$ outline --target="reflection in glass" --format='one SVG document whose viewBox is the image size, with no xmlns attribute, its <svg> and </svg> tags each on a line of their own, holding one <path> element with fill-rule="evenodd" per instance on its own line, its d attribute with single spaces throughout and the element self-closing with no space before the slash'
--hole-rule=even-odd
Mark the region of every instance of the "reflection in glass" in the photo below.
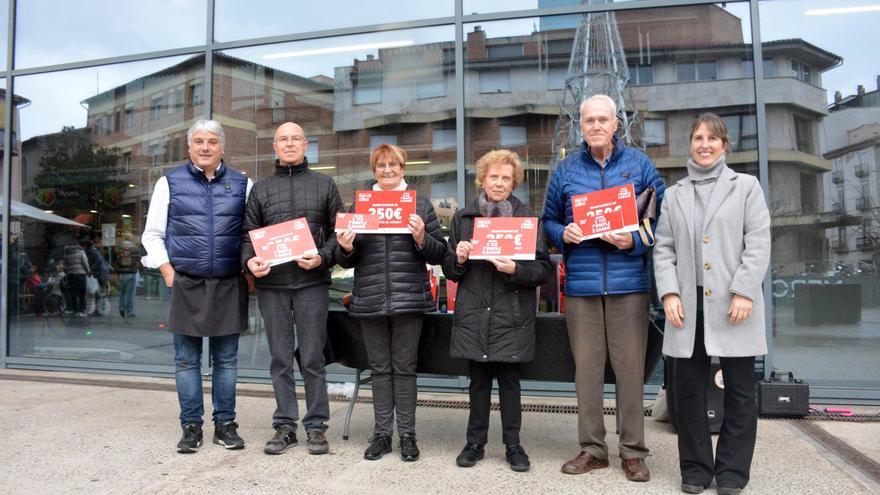
<svg viewBox="0 0 880 495">
<path fill-rule="evenodd" d="M 590 16 L 563 16 L 466 24 L 465 74 L 466 152 L 468 202 L 476 197 L 477 190 L 469 186 L 475 174 L 475 161 L 490 149 L 507 148 L 518 153 L 526 169 L 526 179 L 513 193 L 539 213 L 543 207 L 548 176 L 559 154 L 554 150 L 554 136 L 559 136 L 560 123 L 571 126 L 569 114 L 578 119 L 579 100 L 595 91 L 613 95 L 625 112 L 632 144 L 645 150 L 669 183 L 684 177 L 689 148 L 689 127 L 696 115 L 709 110 L 735 120 L 741 143 L 727 158 L 732 169 L 757 173 L 755 113 L 753 81 L 744 68 L 744 60 L 752 60 L 747 5 L 706 5 L 616 12 L 612 17 L 603 13 Z M 555 310 L 556 300 L 542 294 L 542 310 Z M 590 40 L 575 35 L 579 24 L 591 34 Z M 576 152 L 582 138 L 577 133 L 576 144 L 564 150 L 566 154 Z M 580 132 L 576 119 L 573 132 Z"/>
<path fill-rule="evenodd" d="M 14 165 L 12 201 L 19 201 L 20 212 L 11 223 L 16 235 L 20 269 L 15 303 L 10 306 L 10 355 L 20 357 L 45 357 L 126 363 L 171 365 L 171 340 L 166 328 L 167 292 L 157 272 L 141 269 L 139 243 L 152 186 L 165 170 L 186 158 L 185 129 L 204 114 L 204 103 L 191 97 L 193 88 L 201 85 L 204 77 L 204 56 L 195 56 L 17 77 L 15 83 L 18 106 L 15 120 L 22 135 Z M 85 253 L 88 269 L 76 263 L 77 252 Z M 81 273 L 91 272 L 94 281 L 82 283 Z M 133 304 L 123 295 L 133 294 Z"/>
<path fill-rule="evenodd" d="M 415 2 L 400 0 L 384 1 L 380 4 L 358 0 L 335 0 L 320 2 L 291 2 L 283 0 L 262 0 L 247 2 L 232 0 L 216 0 L 215 5 L 215 38 L 219 41 L 227 41 L 319 31 L 366 25 L 383 24 L 454 16 L 454 0 L 443 0 L 428 2 Z M 332 12 L 337 15 L 327 15 Z"/>
<path fill-rule="evenodd" d="M 880 369 L 876 365 L 880 342 L 876 329 L 880 320 L 880 298 L 877 291 L 880 256 L 878 212 L 880 188 L 876 134 L 880 131 L 880 83 L 876 70 L 876 28 L 880 15 L 877 11 L 846 13 L 849 8 L 876 4 L 864 1 L 763 1 L 759 3 L 762 37 L 766 40 L 764 56 L 767 101 L 768 150 L 770 163 L 770 204 L 773 221 L 772 283 L 774 307 L 774 367 L 791 371 L 811 384 L 811 396 L 824 396 L 833 387 L 880 388 Z M 846 364 L 841 366 L 841 356 L 846 356 Z"/>
<path fill-rule="evenodd" d="M 179 0 L 171 4 L 156 4 L 149 2 L 122 2 L 111 0 L 91 0 L 87 2 L 73 2 L 62 0 L 29 0 L 16 3 L 16 49 L 15 63 L 17 68 L 34 67 L 198 45 L 205 44 L 207 4 L 204 0 Z"/>
<path fill-rule="evenodd" d="M 256 180 L 274 173 L 274 152 L 272 146 L 275 128 L 290 120 L 301 125 L 309 141 L 307 156 L 311 169 L 333 176 L 346 206 L 353 204 L 355 190 L 369 188 L 374 179 L 369 162 L 370 151 L 381 143 L 394 143 L 408 152 L 405 178 L 410 188 L 431 199 L 443 225 L 447 227 L 456 206 L 456 174 L 454 56 L 454 32 L 451 26 L 325 39 L 315 42 L 299 42 L 217 52 L 214 59 L 214 117 L 224 122 L 228 142 L 225 155 L 230 164 Z M 260 369 L 267 367 L 269 355 L 265 338 L 257 318 L 255 338 L 243 338 L 241 366 Z M 351 291 L 353 271 L 336 268 L 330 293 L 331 305 L 338 304 L 342 295 Z"/>
</svg>

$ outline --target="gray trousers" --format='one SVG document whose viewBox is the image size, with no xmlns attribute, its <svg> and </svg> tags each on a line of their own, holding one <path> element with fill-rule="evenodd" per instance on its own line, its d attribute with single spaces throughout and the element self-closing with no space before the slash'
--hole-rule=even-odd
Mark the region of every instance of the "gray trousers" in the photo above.
<svg viewBox="0 0 880 495">
<path fill-rule="evenodd" d="M 271 356 L 270 373 L 277 406 L 273 416 L 273 428 L 283 424 L 295 425 L 299 417 L 294 376 L 294 351 L 297 344 L 299 349 L 301 372 L 303 376 L 307 411 L 302 421 L 304 429 L 326 431 L 329 417 L 329 408 L 326 384 L 325 360 L 323 352 L 327 339 L 326 324 L 329 304 L 328 287 L 324 284 L 300 289 L 290 290 L 258 289 L 258 302 L 267 331 L 267 337 Z"/>
<path fill-rule="evenodd" d="M 403 314 L 389 317 L 369 318 L 360 319 L 364 342 L 371 368 L 371 377 L 375 421 L 374 435 L 392 435 L 394 415 L 396 409 L 398 434 L 415 433 L 415 415 L 417 395 L 417 380 L 416 371 L 419 341 L 422 328 L 423 314 Z"/>
<path fill-rule="evenodd" d="M 576 368 L 575 379 L 578 407 L 578 436 L 582 450 L 598 458 L 608 458 L 603 414 L 604 374 L 607 352 L 616 377 L 616 391 L 619 407 L 617 413 L 620 417 L 619 454 L 623 459 L 647 457 L 648 453 L 645 443 L 643 402 L 644 365 L 648 327 L 648 293 L 634 293 L 630 294 L 586 297 L 566 297 L 566 318 L 570 342 Z"/>
</svg>

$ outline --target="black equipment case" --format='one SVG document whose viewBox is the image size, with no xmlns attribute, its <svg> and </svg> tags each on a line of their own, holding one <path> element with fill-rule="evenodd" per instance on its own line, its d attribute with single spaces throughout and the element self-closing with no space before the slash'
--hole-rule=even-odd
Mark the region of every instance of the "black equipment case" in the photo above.
<svg viewBox="0 0 880 495">
<path fill-rule="evenodd" d="M 792 372 L 782 372 L 772 371 L 769 379 L 763 380 L 759 383 L 759 413 L 763 416 L 781 416 L 802 417 L 809 414 L 809 384 L 800 379 L 795 379 Z M 787 381 L 781 381 L 780 376 L 787 376 Z"/>
</svg>

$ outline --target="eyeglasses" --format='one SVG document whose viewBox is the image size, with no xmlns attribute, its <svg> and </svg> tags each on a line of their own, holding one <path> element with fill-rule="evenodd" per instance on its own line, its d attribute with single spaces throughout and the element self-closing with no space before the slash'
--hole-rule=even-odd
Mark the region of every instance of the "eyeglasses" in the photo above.
<svg viewBox="0 0 880 495">
<path fill-rule="evenodd" d="M 274 140 L 277 143 L 283 145 L 290 143 L 297 144 L 301 144 L 307 141 L 307 140 L 304 136 L 297 135 L 293 136 L 281 136 Z"/>
</svg>

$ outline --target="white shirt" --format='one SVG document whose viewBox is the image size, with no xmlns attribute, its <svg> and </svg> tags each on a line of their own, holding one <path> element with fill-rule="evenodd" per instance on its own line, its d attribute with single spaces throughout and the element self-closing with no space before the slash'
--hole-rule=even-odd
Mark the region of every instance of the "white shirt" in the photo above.
<svg viewBox="0 0 880 495">
<path fill-rule="evenodd" d="M 165 237 L 167 225 L 168 208 L 170 201 L 170 191 L 167 179 L 163 176 L 155 184 L 148 211 L 146 223 L 142 237 L 142 242 L 148 254 L 142 258 L 141 263 L 148 268 L 157 268 L 165 263 L 170 262 L 165 245 Z M 248 177 L 246 189 L 246 200 L 249 195 L 254 182 Z M 222 162 L 218 170 L 223 166 Z"/>
</svg>

